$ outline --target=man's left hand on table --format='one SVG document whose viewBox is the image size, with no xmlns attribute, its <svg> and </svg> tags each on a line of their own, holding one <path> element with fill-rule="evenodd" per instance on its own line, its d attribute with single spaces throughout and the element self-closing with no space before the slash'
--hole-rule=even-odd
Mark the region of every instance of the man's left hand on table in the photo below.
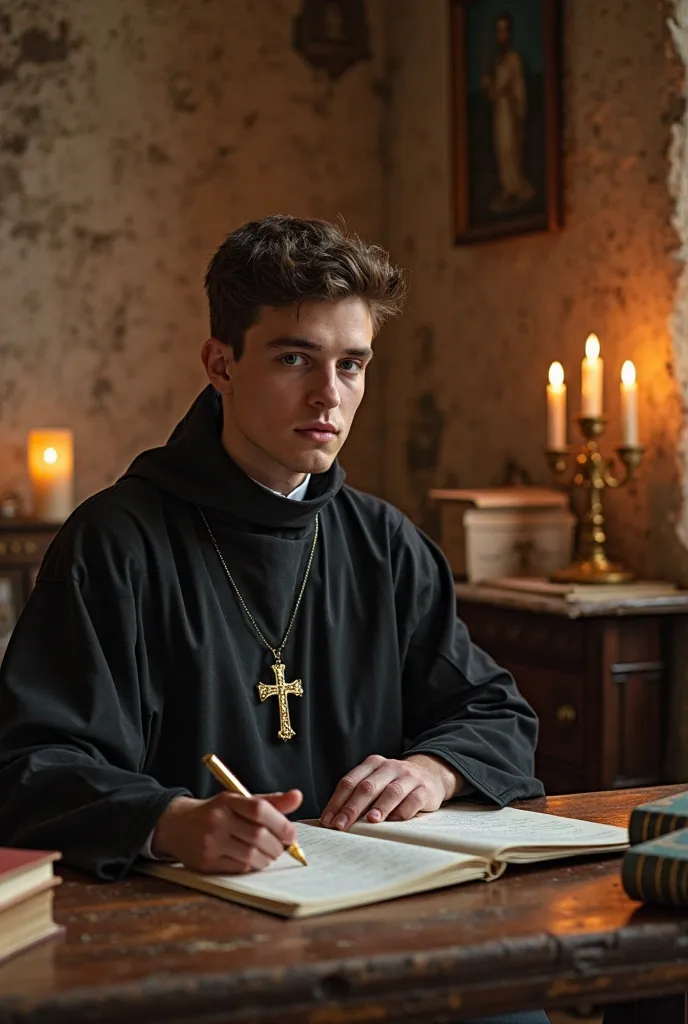
<svg viewBox="0 0 688 1024">
<path fill-rule="evenodd" d="M 424 811 L 434 811 L 460 791 L 462 784 L 461 775 L 440 758 L 423 754 L 414 754 L 403 760 L 389 759 L 373 753 L 343 777 L 322 813 L 321 824 L 343 831 L 364 816 L 368 822 L 407 820 Z"/>
</svg>

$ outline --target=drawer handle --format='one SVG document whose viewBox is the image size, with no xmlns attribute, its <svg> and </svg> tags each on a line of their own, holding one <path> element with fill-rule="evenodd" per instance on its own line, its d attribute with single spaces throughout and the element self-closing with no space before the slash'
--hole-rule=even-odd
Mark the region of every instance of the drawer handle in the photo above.
<svg viewBox="0 0 688 1024">
<path fill-rule="evenodd" d="M 25 554 L 30 556 L 36 554 L 38 550 L 38 546 L 35 542 L 30 540 L 22 543 L 19 539 L 10 542 L 0 541 L 0 556 L 11 554 L 17 555 L 20 554 Z"/>
<path fill-rule="evenodd" d="M 556 717 L 559 722 L 575 722 L 577 718 L 577 710 L 570 704 L 566 703 L 558 706 L 556 713 Z"/>
</svg>

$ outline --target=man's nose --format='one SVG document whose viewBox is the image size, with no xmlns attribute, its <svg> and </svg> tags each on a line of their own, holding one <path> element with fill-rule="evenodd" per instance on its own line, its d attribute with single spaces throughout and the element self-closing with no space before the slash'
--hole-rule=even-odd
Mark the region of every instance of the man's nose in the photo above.
<svg viewBox="0 0 688 1024">
<path fill-rule="evenodd" d="M 310 399 L 312 404 L 321 408 L 333 409 L 339 406 L 341 402 L 341 397 L 339 391 L 336 370 L 326 370 L 319 374 L 312 389 Z"/>
</svg>

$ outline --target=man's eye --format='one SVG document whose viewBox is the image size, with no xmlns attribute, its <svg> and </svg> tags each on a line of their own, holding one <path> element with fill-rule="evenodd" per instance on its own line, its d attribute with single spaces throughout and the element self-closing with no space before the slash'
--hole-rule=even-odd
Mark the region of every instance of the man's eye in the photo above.
<svg viewBox="0 0 688 1024">
<path fill-rule="evenodd" d="M 303 360 L 303 356 L 297 353 L 285 353 L 281 358 L 284 364 L 289 366 L 293 366 L 300 365 L 297 360 Z"/>
<path fill-rule="evenodd" d="M 340 361 L 340 367 L 346 372 L 351 372 L 356 373 L 362 371 L 363 368 L 361 364 L 356 361 L 352 359 L 348 359 Z"/>
</svg>

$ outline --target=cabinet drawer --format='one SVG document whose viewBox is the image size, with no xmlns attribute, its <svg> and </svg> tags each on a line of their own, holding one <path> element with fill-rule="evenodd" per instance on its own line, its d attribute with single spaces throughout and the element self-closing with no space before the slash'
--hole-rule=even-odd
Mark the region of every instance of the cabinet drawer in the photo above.
<svg viewBox="0 0 688 1024">
<path fill-rule="evenodd" d="M 52 539 L 52 535 L 28 532 L 3 532 L 0 536 L 0 567 L 7 566 L 27 566 L 40 564 Z"/>
<path fill-rule="evenodd" d="M 537 713 L 539 720 L 539 738 L 537 752 L 542 757 L 550 757 L 579 766 L 584 766 L 586 720 L 582 679 L 578 676 L 555 669 L 522 664 L 512 661 L 504 664 L 514 676 L 521 692 Z"/>
<path fill-rule="evenodd" d="M 572 620 L 556 615 L 547 615 L 468 603 L 459 601 L 457 605 L 458 614 L 469 630 L 472 640 L 501 663 L 515 658 L 519 660 L 569 668 L 581 665 L 585 656 L 584 625 L 580 620 Z"/>
</svg>

